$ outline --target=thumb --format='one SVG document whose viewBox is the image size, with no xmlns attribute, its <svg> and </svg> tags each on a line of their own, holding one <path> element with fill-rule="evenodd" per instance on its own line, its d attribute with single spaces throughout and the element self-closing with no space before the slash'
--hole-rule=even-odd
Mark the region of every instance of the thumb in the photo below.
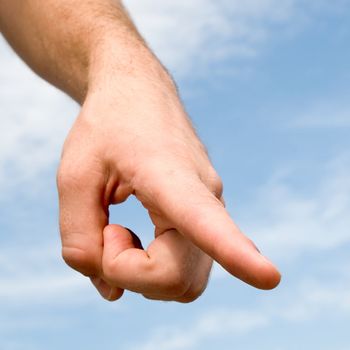
<svg viewBox="0 0 350 350">
<path fill-rule="evenodd" d="M 105 227 L 103 232 L 104 242 L 104 256 L 108 255 L 108 257 L 113 259 L 117 257 L 121 253 L 126 250 L 132 248 L 143 249 L 142 243 L 139 238 L 134 232 L 129 229 L 119 225 L 114 224 L 110 224 Z"/>
<path fill-rule="evenodd" d="M 115 291 L 120 291 L 120 294 L 123 294 L 125 288 L 121 288 L 114 283 L 111 279 L 109 273 L 106 274 L 107 267 L 112 262 L 124 251 L 128 250 L 128 249 L 137 247 L 142 249 L 142 244 L 138 237 L 130 230 L 118 225 L 113 224 L 109 224 L 104 228 L 103 233 L 103 248 L 102 267 L 104 278 L 96 281 L 92 279 L 92 283 L 96 286 L 97 289 L 104 291 L 105 288 L 106 290 L 105 294 L 109 293 L 107 299 L 114 300 Z M 108 281 L 108 285 L 105 281 L 104 280 Z"/>
</svg>

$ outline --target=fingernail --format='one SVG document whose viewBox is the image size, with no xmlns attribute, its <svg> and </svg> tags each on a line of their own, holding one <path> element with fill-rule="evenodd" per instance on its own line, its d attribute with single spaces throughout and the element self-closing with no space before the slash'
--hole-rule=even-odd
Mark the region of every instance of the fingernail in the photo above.
<svg viewBox="0 0 350 350">
<path fill-rule="evenodd" d="M 257 251 L 261 254 L 261 252 L 259 248 L 253 243 L 254 246 Z"/>
<path fill-rule="evenodd" d="M 95 286 L 99 293 L 104 299 L 109 300 L 110 300 L 111 297 L 113 293 L 113 289 L 102 279 L 98 277 L 93 277 L 95 278 L 90 278 L 93 285 Z"/>
<path fill-rule="evenodd" d="M 261 254 L 261 252 L 254 242 L 250 239 L 249 240 L 249 241 L 251 244 L 256 250 L 258 252 Z"/>
<path fill-rule="evenodd" d="M 260 254 L 261 257 L 263 261 L 267 263 L 273 267 L 276 271 L 281 277 L 281 273 L 276 266 L 271 260 L 264 256 L 265 255 Z"/>
<path fill-rule="evenodd" d="M 133 245 L 137 248 L 144 250 L 142 243 L 139 237 L 130 229 L 126 227 L 124 228 L 129 231 L 129 232 L 132 236 L 133 241 Z"/>
<path fill-rule="evenodd" d="M 110 293 L 109 297 L 108 298 L 109 301 L 114 301 L 118 299 L 123 295 L 124 292 L 125 291 L 117 287 L 112 287 Z"/>
</svg>

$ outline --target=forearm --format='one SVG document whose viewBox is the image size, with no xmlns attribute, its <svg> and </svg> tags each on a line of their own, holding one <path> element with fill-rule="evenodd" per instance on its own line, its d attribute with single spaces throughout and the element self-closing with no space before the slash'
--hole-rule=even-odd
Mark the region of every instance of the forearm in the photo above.
<svg viewBox="0 0 350 350">
<path fill-rule="evenodd" d="M 165 71 L 143 41 L 123 7 L 120 0 L 92 0 L 88 1 L 72 0 L 0 0 L 0 29 L 11 45 L 30 67 L 37 73 L 45 79 L 67 93 L 81 104 L 89 89 L 98 89 L 100 84 L 115 76 L 121 79 L 135 75 L 152 75 L 152 79 L 156 77 L 170 81 Z"/>
</svg>

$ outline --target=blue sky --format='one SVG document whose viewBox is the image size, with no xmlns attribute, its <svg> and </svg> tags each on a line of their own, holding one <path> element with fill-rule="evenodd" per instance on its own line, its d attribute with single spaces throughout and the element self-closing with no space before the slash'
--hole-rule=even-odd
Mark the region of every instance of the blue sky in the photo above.
<svg viewBox="0 0 350 350">
<path fill-rule="evenodd" d="M 121 300 L 112 304 L 101 300 L 86 279 L 65 266 L 61 259 L 57 223 L 57 198 L 55 186 L 55 173 L 63 140 L 79 108 L 65 96 L 38 78 L 13 54 L 4 41 L 0 41 L 0 229 L 0 348 L 5 350 L 58 349 L 178 350 L 245 349 L 273 350 L 316 349 L 349 350 L 348 326 L 350 319 L 350 150 L 350 47 L 350 0 L 246 0 L 143 1 L 130 0 L 126 3 L 145 37 L 176 78 L 188 111 L 224 182 L 225 196 L 229 211 L 244 231 L 255 240 L 262 251 L 278 264 L 283 274 L 282 284 L 275 291 L 263 292 L 244 285 L 216 266 L 206 293 L 195 303 L 188 305 L 147 301 L 129 292 Z M 149 243 L 153 227 L 137 201 L 131 199 L 127 203 L 112 209 L 112 221 L 134 228 Z"/>
</svg>

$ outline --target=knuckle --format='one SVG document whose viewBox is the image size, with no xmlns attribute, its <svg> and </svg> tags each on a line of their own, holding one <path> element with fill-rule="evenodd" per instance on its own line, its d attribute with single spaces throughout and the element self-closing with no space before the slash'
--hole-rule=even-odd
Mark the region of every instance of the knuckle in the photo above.
<svg viewBox="0 0 350 350">
<path fill-rule="evenodd" d="M 223 193 L 223 183 L 220 177 L 214 169 L 211 169 L 208 176 L 207 181 L 209 189 L 210 189 L 217 198 L 221 198 L 221 197 Z"/>
<path fill-rule="evenodd" d="M 179 302 L 184 303 L 189 303 L 193 302 L 199 298 L 203 293 L 206 288 L 206 283 L 205 285 L 195 286 L 191 287 L 179 300 Z"/>
<path fill-rule="evenodd" d="M 158 301 L 160 300 L 165 301 L 169 301 L 167 300 L 163 300 L 165 299 L 159 296 L 156 296 L 148 294 L 142 294 L 145 299 L 155 301 L 155 300 Z"/>
<path fill-rule="evenodd" d="M 164 293 L 169 296 L 174 298 L 181 297 L 186 293 L 190 286 L 190 282 L 187 277 L 183 272 L 179 271 L 175 271 L 173 270 L 172 272 L 167 274 L 167 277 L 164 282 L 163 287 Z"/>
<path fill-rule="evenodd" d="M 201 294 L 190 294 L 192 295 L 188 295 L 184 296 L 178 300 L 181 303 L 186 304 L 191 303 L 195 301 L 199 298 Z"/>
<path fill-rule="evenodd" d="M 75 188 L 82 184 L 83 181 L 86 176 L 86 174 L 82 169 L 82 168 L 64 165 L 65 166 L 60 166 L 60 167 L 57 173 L 57 186 L 60 191 L 71 190 L 69 189 Z"/>
<path fill-rule="evenodd" d="M 72 268 L 78 271 L 86 276 L 93 276 L 99 274 L 98 264 L 96 264 L 96 260 L 95 256 L 91 250 L 76 247 L 62 246 L 62 257 L 66 264 Z"/>
<path fill-rule="evenodd" d="M 98 160 L 94 161 L 93 157 L 91 159 L 84 156 L 79 160 L 75 160 L 67 157 L 62 160 L 57 172 L 56 176 L 57 186 L 60 193 L 74 189 L 79 189 L 83 188 L 88 184 L 101 185 L 105 183 L 108 172 L 103 168 Z"/>
<path fill-rule="evenodd" d="M 103 262 L 103 273 L 107 281 L 111 283 L 115 280 L 118 274 L 118 267 L 116 263 L 113 259 L 107 259 L 109 260 L 104 259 Z"/>
</svg>

